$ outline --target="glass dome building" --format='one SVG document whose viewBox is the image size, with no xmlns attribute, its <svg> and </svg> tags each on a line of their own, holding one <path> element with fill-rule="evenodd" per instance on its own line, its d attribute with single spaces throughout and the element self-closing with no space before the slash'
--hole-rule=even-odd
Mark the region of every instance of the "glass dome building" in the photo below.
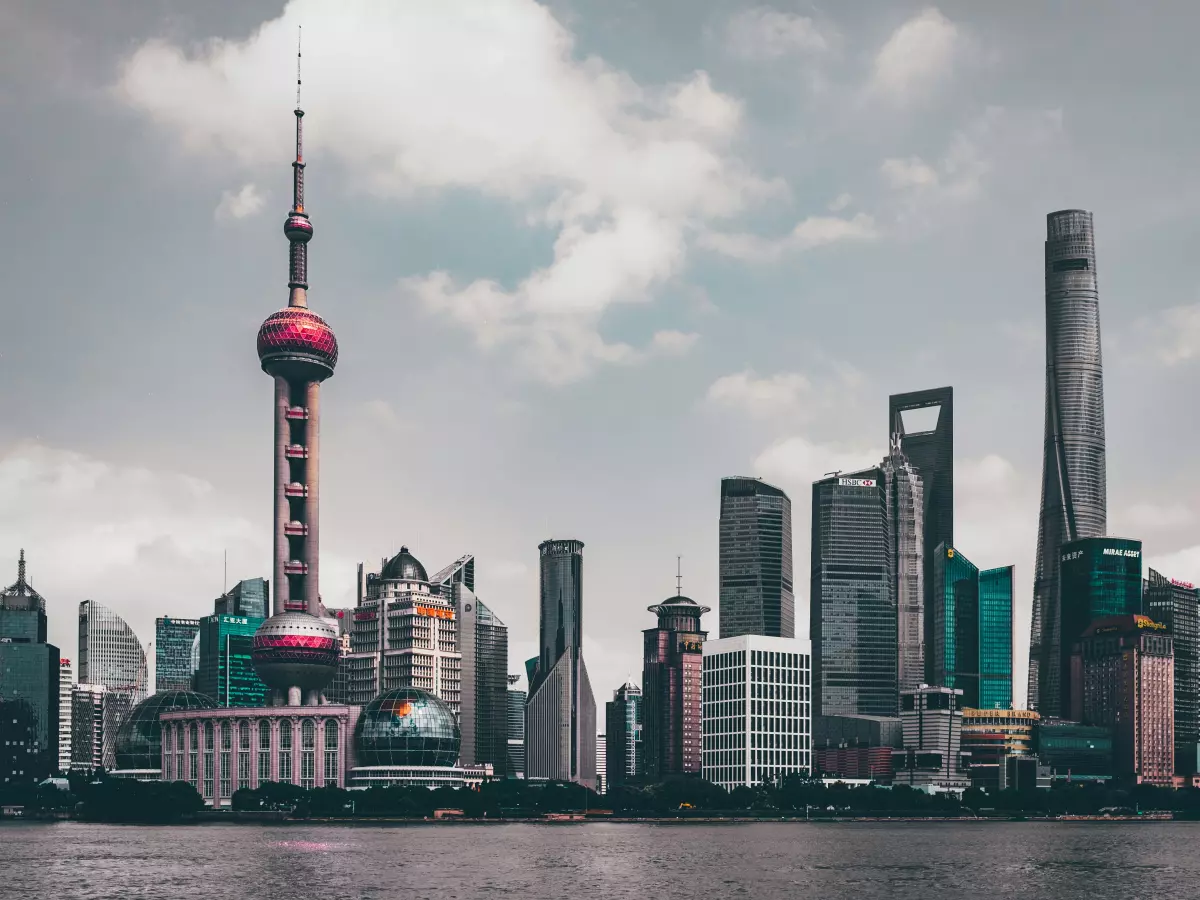
<svg viewBox="0 0 1200 900">
<path fill-rule="evenodd" d="M 351 783 L 357 787 L 400 785 L 435 787 L 446 785 L 459 787 L 463 780 L 463 771 L 457 767 L 461 735 L 456 718 L 446 703 L 432 694 L 416 688 L 404 687 L 383 693 L 364 707 L 356 725 L 355 738 L 358 765 L 351 771 Z"/>
<path fill-rule="evenodd" d="M 116 769 L 111 774 L 117 777 L 137 778 L 153 774 L 153 780 L 158 780 L 162 763 L 162 730 L 160 717 L 164 712 L 209 709 L 215 709 L 218 705 L 205 695 L 189 691 L 166 691 L 152 695 L 133 708 L 118 729 L 115 746 Z"/>
</svg>

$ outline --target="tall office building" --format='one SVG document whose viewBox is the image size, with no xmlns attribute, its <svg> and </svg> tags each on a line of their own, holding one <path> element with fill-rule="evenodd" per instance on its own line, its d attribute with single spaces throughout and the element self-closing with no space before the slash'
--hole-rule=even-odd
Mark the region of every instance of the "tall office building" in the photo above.
<svg viewBox="0 0 1200 900">
<path fill-rule="evenodd" d="M 940 545 L 934 550 L 932 608 L 928 611 L 929 631 L 927 642 L 929 663 L 927 670 L 928 684 L 959 689 L 962 695 L 961 704 L 965 708 L 1009 709 L 1012 705 L 1013 566 L 981 571 L 955 548 Z"/>
<path fill-rule="evenodd" d="M 69 659 L 63 658 L 59 662 L 58 762 L 58 772 L 65 772 L 70 770 L 72 725 L 71 720 L 71 700 L 74 684 L 72 663 Z"/>
<path fill-rule="evenodd" d="M 601 734 L 597 736 L 596 749 L 596 792 L 599 794 L 606 794 L 608 789 L 607 760 L 607 743 L 605 734 Z"/>
<path fill-rule="evenodd" d="M 218 707 L 259 707 L 266 703 L 269 689 L 258 673 L 253 660 L 254 637 L 264 620 L 251 617 L 213 614 L 200 620 L 199 664 L 195 682 L 195 690 L 214 701 Z"/>
<path fill-rule="evenodd" d="M 525 708 L 528 692 L 510 687 L 507 693 L 508 725 L 508 754 L 507 773 L 510 778 L 525 778 Z M 510 675 L 507 680 L 509 685 L 517 683 L 521 677 Z"/>
<path fill-rule="evenodd" d="M 1111 728 L 1113 740 L 1113 775 L 1127 783 L 1146 783 L 1170 786 L 1174 773 L 1174 668 L 1172 639 L 1165 626 L 1141 615 L 1119 615 L 1093 621 L 1075 645 L 1072 661 L 1075 677 L 1072 687 L 1071 717 L 1086 724 Z"/>
<path fill-rule="evenodd" d="M 1179 775 L 1189 776 L 1200 772 L 1200 591 L 1191 583 L 1167 578 L 1151 568 L 1144 586 L 1143 606 L 1147 617 L 1164 625 L 1172 638 L 1174 655 L 1174 718 L 1175 772 Z"/>
<path fill-rule="evenodd" d="M 898 706 L 898 662 L 897 611 L 891 576 L 892 564 L 891 535 L 883 471 L 879 468 L 825 478 L 812 484 L 810 627 L 813 654 L 814 714 L 895 716 Z"/>
<path fill-rule="evenodd" d="M 270 605 L 270 581 L 261 577 L 239 581 L 233 588 L 214 600 L 214 614 L 221 615 L 241 616 L 249 618 L 265 619 L 269 615 Z"/>
<path fill-rule="evenodd" d="M 1028 696 L 1029 706 L 1045 716 L 1063 716 L 1069 700 L 1069 689 L 1061 683 L 1075 637 L 1064 634 L 1058 576 L 1063 544 L 1083 538 L 1103 536 L 1106 532 L 1106 454 L 1100 323 L 1092 213 L 1082 210 L 1064 210 L 1048 214 L 1045 248 L 1046 366 L 1045 430 L 1042 487 L 1029 655 Z"/>
<path fill-rule="evenodd" d="M 719 527 L 719 602 L 720 634 L 722 638 L 751 634 L 790 638 L 795 634 L 793 578 L 791 503 L 785 492 L 756 478 L 730 477 L 722 479 Z"/>
<path fill-rule="evenodd" d="M 101 767 L 109 771 L 116 767 L 115 758 L 119 728 L 134 707 L 129 692 L 109 690 L 105 685 L 81 683 L 73 686 L 71 700 L 72 711 L 71 716 L 72 727 L 70 768 L 74 771 L 90 772 Z"/>
<path fill-rule="evenodd" d="M 926 615 L 932 599 L 932 567 L 937 545 L 954 546 L 954 499 L 953 388 L 948 386 L 939 388 L 893 395 L 889 397 L 889 435 L 894 441 L 898 438 L 908 461 L 922 482 L 923 521 L 922 526 L 923 572 L 923 592 Z"/>
<path fill-rule="evenodd" d="M 644 630 L 643 702 L 642 706 L 643 746 L 646 774 L 654 780 L 685 773 L 699 773 L 701 768 L 701 704 L 702 650 L 707 633 L 702 630 L 701 616 L 710 610 L 681 595 L 677 595 L 649 608 L 658 618 L 658 627 Z"/>
<path fill-rule="evenodd" d="M 383 560 L 380 572 L 360 579 L 362 599 L 352 618 L 350 653 L 346 660 L 349 667 L 349 701 L 363 706 L 385 692 L 408 687 L 426 690 L 445 702 L 456 716 L 461 714 L 464 687 L 460 635 L 452 594 L 433 591 L 425 566 L 411 554 L 405 545 L 393 558 Z"/>
<path fill-rule="evenodd" d="M 475 559 L 473 554 L 466 554 L 433 575 L 430 579 L 431 591 L 450 597 L 455 584 L 462 584 L 470 591 L 475 592 Z"/>
<path fill-rule="evenodd" d="M 526 709 L 525 745 L 527 777 L 576 782 L 590 788 L 595 788 L 596 740 L 596 706 L 582 651 L 582 542 L 575 540 L 548 540 L 540 544 L 540 599 L 539 656 L 527 663 L 530 685 Z"/>
<path fill-rule="evenodd" d="M 703 646 L 702 778 L 728 790 L 775 781 L 791 774 L 810 774 L 812 765 L 812 707 L 811 652 L 808 640 L 746 635 L 706 642 Z"/>
<path fill-rule="evenodd" d="M 17 581 L 0 592 L 0 786 L 41 779 L 55 771 L 58 763 L 60 654 L 58 648 L 47 642 L 47 621 L 44 598 L 33 590 L 26 577 L 24 550 L 19 555 Z"/>
<path fill-rule="evenodd" d="M 129 699 L 129 708 L 147 697 L 148 681 L 147 660 L 141 643 L 126 622 L 112 610 L 93 600 L 86 600 L 79 604 L 79 664 L 78 679 L 80 683 L 104 685 L 109 692 L 126 695 Z"/>
<path fill-rule="evenodd" d="M 606 753 L 609 787 L 615 787 L 628 784 L 645 775 L 643 751 L 643 697 L 641 689 L 631 682 L 627 682 L 613 693 L 613 700 L 606 703 Z"/>
<path fill-rule="evenodd" d="M 200 620 L 159 617 L 155 623 L 155 692 L 192 690 L 195 673 L 193 666 L 193 646 L 196 642 L 200 631 Z"/>
<path fill-rule="evenodd" d="M 1054 682 L 1060 687 L 1060 706 L 1065 716 L 1070 708 L 1076 687 L 1071 660 L 1075 646 L 1091 623 L 1100 618 L 1142 614 L 1142 546 L 1140 541 L 1110 537 L 1097 537 L 1064 543 L 1060 549 L 1058 568 L 1058 638 L 1061 643 L 1057 656 L 1061 667 Z"/>
<path fill-rule="evenodd" d="M 890 453 L 881 466 L 887 511 L 890 546 L 889 574 L 897 612 L 897 679 L 899 691 L 913 690 L 925 680 L 925 614 L 924 487 L 920 476 L 903 451 L 901 435 L 897 433 L 892 436 Z"/>
<path fill-rule="evenodd" d="M 508 691 L 507 686 L 508 628 L 489 607 L 479 600 L 463 580 L 449 583 L 458 627 L 458 647 L 461 657 L 460 763 L 465 766 L 491 764 L 495 778 L 507 777 L 508 766 Z"/>
<path fill-rule="evenodd" d="M 979 691 L 980 708 L 986 710 L 1012 709 L 1013 703 L 1013 657 L 1014 605 L 1014 565 L 983 570 L 979 574 L 980 666 Z"/>
</svg>

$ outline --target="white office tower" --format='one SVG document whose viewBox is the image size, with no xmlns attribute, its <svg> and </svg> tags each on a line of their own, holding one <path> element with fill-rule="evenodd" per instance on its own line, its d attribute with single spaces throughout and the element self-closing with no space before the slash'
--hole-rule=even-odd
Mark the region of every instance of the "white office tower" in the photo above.
<svg viewBox="0 0 1200 900">
<path fill-rule="evenodd" d="M 596 792 L 599 794 L 606 794 L 608 785 L 606 760 L 607 754 L 607 744 L 605 735 L 599 735 L 597 738 L 596 749 Z"/>
<path fill-rule="evenodd" d="M 59 686 L 60 696 L 59 700 L 58 743 L 58 772 L 67 772 L 71 767 L 72 705 L 73 674 L 71 660 L 61 657 L 59 664 Z"/>
<path fill-rule="evenodd" d="M 810 774 L 811 768 L 811 646 L 808 640 L 751 635 L 706 641 L 703 648 L 702 713 L 702 774 L 705 779 L 728 789 L 774 781 L 790 774 Z"/>
</svg>

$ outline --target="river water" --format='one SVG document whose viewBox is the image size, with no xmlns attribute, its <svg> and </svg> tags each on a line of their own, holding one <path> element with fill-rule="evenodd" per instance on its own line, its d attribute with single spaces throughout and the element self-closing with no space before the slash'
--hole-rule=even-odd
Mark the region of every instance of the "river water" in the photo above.
<svg viewBox="0 0 1200 900">
<path fill-rule="evenodd" d="M 320 900 L 408 898 L 520 898 L 526 900 L 723 898 L 847 900 L 882 898 L 1023 898 L 1049 900 L 1153 898 L 1163 900 L 1200 897 L 1200 823 L 961 823 L 548 824 L 353 826 L 286 826 L 214 825 L 149 827 L 7 822 L 0 826 L 0 896 L 33 900 L 160 898 L 172 900 Z"/>
</svg>

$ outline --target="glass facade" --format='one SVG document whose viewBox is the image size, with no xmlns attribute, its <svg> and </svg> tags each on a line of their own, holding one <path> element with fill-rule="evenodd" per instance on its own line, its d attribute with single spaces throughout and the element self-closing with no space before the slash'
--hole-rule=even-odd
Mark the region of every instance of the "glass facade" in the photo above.
<svg viewBox="0 0 1200 900">
<path fill-rule="evenodd" d="M 1200 772 L 1200 639 L 1200 591 L 1193 584 L 1168 578 L 1150 568 L 1144 587 L 1144 609 L 1147 616 L 1165 626 L 1173 639 L 1174 655 L 1174 733 L 1176 774 L 1188 776 Z"/>
<path fill-rule="evenodd" d="M 813 484 L 810 619 L 813 658 L 814 714 L 895 716 L 898 708 L 898 618 L 891 577 L 892 557 L 887 498 L 880 467 L 824 479 Z"/>
<path fill-rule="evenodd" d="M 894 434 L 891 451 L 882 466 L 890 540 L 890 579 L 897 610 L 897 629 L 898 651 L 897 678 L 899 691 L 914 689 L 925 681 L 925 610 L 924 487 L 921 478 L 901 448 L 901 434 Z"/>
<path fill-rule="evenodd" d="M 1097 619 L 1123 615 L 1140 615 L 1142 611 L 1142 546 L 1140 541 L 1108 537 L 1097 537 L 1062 543 L 1059 562 L 1060 648 L 1058 655 L 1060 669 L 1056 681 L 1062 691 L 1061 710 L 1069 715 L 1076 686 L 1073 679 L 1071 660 L 1074 648 L 1088 627 Z"/>
<path fill-rule="evenodd" d="M 459 630 L 458 648 L 461 654 L 462 699 L 459 719 L 462 733 L 461 760 L 463 765 L 491 764 L 496 778 L 506 777 L 508 765 L 508 692 L 507 687 L 508 627 L 461 581 L 451 581 L 448 591 L 452 596 Z M 466 570 L 461 567 L 455 571 L 462 573 Z"/>
<path fill-rule="evenodd" d="M 508 767 L 507 772 L 509 777 L 524 778 L 525 774 L 525 707 L 527 699 L 527 692 L 510 688 L 507 692 L 508 726 Z"/>
<path fill-rule="evenodd" d="M 79 682 L 104 685 L 109 692 L 124 695 L 128 700 L 126 711 L 146 698 L 148 689 L 148 672 L 147 661 L 142 645 L 128 624 L 116 613 L 96 601 L 88 600 L 79 604 Z"/>
<path fill-rule="evenodd" d="M 927 646 L 929 650 L 927 672 L 929 685 L 962 690 L 961 706 L 979 707 L 980 638 L 979 569 L 953 547 L 940 545 L 936 548 L 932 570 L 933 580 L 933 607 L 929 610 Z"/>
<path fill-rule="evenodd" d="M 1046 372 L 1045 432 L 1041 504 L 1035 574 L 1028 675 L 1029 706 L 1047 716 L 1063 716 L 1070 703 L 1070 686 L 1061 680 L 1068 673 L 1072 644 L 1080 632 L 1071 633 L 1058 574 L 1065 543 L 1106 534 L 1106 451 L 1101 344 L 1093 217 L 1085 210 L 1063 210 L 1048 214 L 1045 248 Z"/>
<path fill-rule="evenodd" d="M 606 761 L 608 784 L 613 787 L 629 783 L 645 774 L 643 755 L 642 690 L 632 683 L 627 683 L 613 693 L 613 700 L 606 704 Z"/>
<path fill-rule="evenodd" d="M 215 703 L 207 697 L 188 691 L 172 691 L 155 694 L 138 704 L 122 722 L 118 729 L 114 754 L 116 768 L 120 770 L 154 770 L 160 768 L 163 750 L 160 717 L 162 713 L 175 710 L 206 709 L 215 708 Z"/>
<path fill-rule="evenodd" d="M 1110 729 L 1102 726 L 1084 725 L 1077 722 L 1044 719 L 1034 727 L 1034 749 L 1040 760 L 1051 768 L 1053 777 L 1057 779 L 1083 780 L 1106 779 L 1111 776 L 1113 759 L 1113 738 Z"/>
<path fill-rule="evenodd" d="M 26 583 L 24 554 L 22 550 L 18 566 L 18 580 L 0 593 L 0 785 L 43 779 L 57 770 L 59 759 L 60 656 L 58 648 L 47 643 L 47 622 L 44 599 Z"/>
<path fill-rule="evenodd" d="M 414 688 L 402 688 L 382 694 L 363 709 L 355 729 L 359 766 L 417 766 L 452 767 L 458 762 L 460 745 L 460 730 L 453 714 L 445 703 L 430 693 Z"/>
<path fill-rule="evenodd" d="M 268 688 L 258 676 L 252 662 L 252 643 L 254 634 L 263 619 L 226 615 L 214 615 L 200 619 L 200 657 L 196 680 L 196 690 L 214 700 L 221 707 L 255 707 L 265 705 Z"/>
<path fill-rule="evenodd" d="M 889 434 L 894 444 L 899 443 L 908 462 L 921 481 L 923 519 L 920 529 L 922 552 L 922 602 L 926 615 L 933 602 L 932 568 L 938 544 L 954 545 L 954 470 L 953 388 L 948 386 L 939 388 L 893 395 L 889 397 Z M 901 629 L 901 636 L 911 648 L 911 627 Z M 901 690 L 910 690 L 918 686 L 904 675 Z M 899 599 L 899 612 L 904 623 L 906 601 L 902 593 Z"/>
<path fill-rule="evenodd" d="M 647 776 L 656 781 L 672 775 L 700 772 L 701 766 L 701 698 L 702 648 L 708 634 L 702 630 L 701 617 L 710 608 L 698 605 L 689 598 L 677 596 L 648 608 L 658 616 L 658 628 L 644 630 L 643 702 L 642 709 L 644 766 Z"/>
<path fill-rule="evenodd" d="M 216 599 L 214 603 L 214 614 L 263 619 L 269 615 L 270 604 L 269 591 L 269 580 L 262 578 L 255 578 L 240 581 L 229 591 Z"/>
<path fill-rule="evenodd" d="M 979 704 L 981 709 L 988 710 L 1010 709 L 1013 704 L 1013 688 L 1014 566 L 1008 566 L 984 570 L 979 573 L 979 660 Z"/>
<path fill-rule="evenodd" d="M 192 690 L 194 683 L 193 650 L 200 628 L 199 620 L 160 617 L 155 622 L 155 682 L 156 692 Z"/>
<path fill-rule="evenodd" d="M 722 638 L 751 634 L 791 638 L 795 631 L 791 503 L 785 492 L 758 479 L 745 477 L 730 477 L 722 479 L 719 524 L 719 606 L 720 634 Z"/>
</svg>

